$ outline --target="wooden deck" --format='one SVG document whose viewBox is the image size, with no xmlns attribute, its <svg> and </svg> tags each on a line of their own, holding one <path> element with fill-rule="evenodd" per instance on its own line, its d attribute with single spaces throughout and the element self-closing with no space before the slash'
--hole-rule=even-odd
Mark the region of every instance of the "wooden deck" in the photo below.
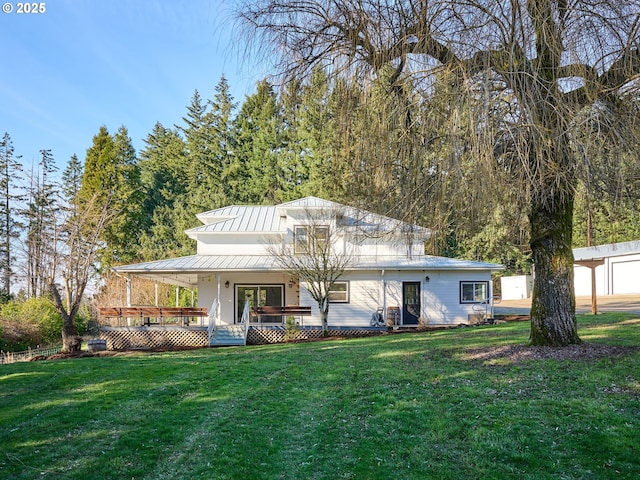
<svg viewBox="0 0 640 480">
<path fill-rule="evenodd" d="M 199 320 L 202 324 L 202 319 L 208 316 L 207 308 L 201 307 L 165 307 L 143 306 L 135 306 L 133 307 L 99 307 L 99 315 L 111 326 L 117 327 L 122 326 L 138 326 L 161 325 L 173 324 L 174 325 L 188 325 Z"/>
</svg>

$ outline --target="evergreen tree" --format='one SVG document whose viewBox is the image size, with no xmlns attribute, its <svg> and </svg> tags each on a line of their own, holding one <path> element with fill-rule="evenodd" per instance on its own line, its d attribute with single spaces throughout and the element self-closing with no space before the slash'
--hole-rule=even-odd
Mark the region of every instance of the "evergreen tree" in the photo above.
<svg viewBox="0 0 640 480">
<path fill-rule="evenodd" d="M 103 233 L 104 245 L 99 255 L 102 266 L 106 268 L 115 263 L 131 262 L 137 258 L 137 238 L 142 222 L 142 205 L 143 199 L 140 181 L 140 173 L 134 149 L 125 127 L 120 127 L 115 135 L 111 136 L 106 127 L 102 126 L 94 138 L 92 147 L 88 148 L 79 196 L 79 202 L 97 202 L 99 207 L 103 209 L 109 202 L 111 211 L 115 212 Z"/>
<path fill-rule="evenodd" d="M 276 203 L 280 202 L 279 193 L 282 183 L 282 174 L 277 161 L 282 145 L 279 136 L 280 125 L 279 108 L 276 95 L 271 85 L 264 80 L 258 83 L 256 93 L 246 98 L 234 123 L 234 132 L 236 144 L 232 161 L 224 175 L 224 184 L 227 189 L 226 196 L 232 203 Z"/>
<path fill-rule="evenodd" d="M 296 115 L 298 144 L 300 149 L 299 165 L 304 174 L 300 183 L 299 197 L 310 195 L 325 197 L 329 196 L 329 192 L 336 180 L 332 174 L 331 162 L 333 158 L 331 150 L 332 140 L 336 136 L 335 123 L 335 111 L 338 107 L 337 102 L 332 101 L 333 89 L 328 76 L 323 68 L 317 67 L 313 71 L 308 81 L 303 84 L 300 94 L 301 107 L 297 111 Z"/>
<path fill-rule="evenodd" d="M 20 157 L 15 155 L 12 141 L 9 133 L 5 133 L 0 141 L 0 276 L 2 283 L 0 287 L 0 301 L 4 302 L 11 297 L 11 283 L 14 275 L 13 264 L 14 257 L 13 250 L 13 241 L 19 237 L 22 226 L 16 219 L 18 208 L 16 204 L 24 199 L 23 195 L 19 193 L 19 187 L 15 184 L 16 179 L 21 177 L 22 166 L 19 162 Z"/>
<path fill-rule="evenodd" d="M 183 118 L 184 126 L 178 127 L 184 136 L 186 145 L 189 179 L 188 209 L 194 215 L 198 213 L 222 206 L 227 203 L 223 186 L 222 175 L 229 164 L 233 146 L 233 139 L 231 127 L 232 114 L 235 107 L 227 80 L 223 75 L 215 88 L 214 100 L 204 100 L 196 89 L 187 110 L 187 114 Z"/>
<path fill-rule="evenodd" d="M 187 156 L 186 145 L 176 130 L 168 129 L 157 122 L 153 130 L 145 140 L 146 147 L 140 152 L 141 180 L 145 197 L 144 212 L 145 223 L 144 232 L 140 238 L 140 257 L 148 261 L 166 257 L 177 251 L 183 254 L 193 253 L 192 241 L 184 234 L 184 230 L 193 226 L 194 218 L 186 210 L 190 193 L 189 172 L 185 167 Z"/>
<path fill-rule="evenodd" d="M 32 175 L 28 202 L 24 214 L 26 221 L 26 259 L 27 295 L 34 298 L 44 296 L 48 290 L 49 280 L 56 277 L 57 262 L 56 249 L 58 231 L 57 218 L 60 207 L 58 185 L 50 179 L 57 170 L 53 157 L 50 150 L 40 150 L 41 158 L 36 172 Z"/>
<path fill-rule="evenodd" d="M 62 193 L 67 203 L 74 203 L 77 201 L 77 197 L 80 191 L 82 183 L 83 167 L 76 154 L 73 154 L 69 160 L 62 175 Z"/>
<path fill-rule="evenodd" d="M 213 123 L 213 117 L 209 111 L 207 101 L 202 98 L 196 89 L 187 110 L 187 115 L 183 117 L 184 127 L 177 127 L 184 134 L 187 156 L 187 169 L 189 176 L 189 195 L 186 199 L 193 214 L 208 210 L 211 203 L 211 198 L 215 193 L 215 162 L 213 158 L 215 154 L 215 131 Z M 209 191 L 214 186 L 214 192 Z"/>
</svg>

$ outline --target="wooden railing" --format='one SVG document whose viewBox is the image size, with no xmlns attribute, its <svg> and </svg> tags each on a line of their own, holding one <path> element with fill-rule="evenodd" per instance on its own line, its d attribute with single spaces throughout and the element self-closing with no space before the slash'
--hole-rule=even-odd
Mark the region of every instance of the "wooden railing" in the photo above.
<svg viewBox="0 0 640 480">
<path fill-rule="evenodd" d="M 106 319 L 116 319 L 118 327 L 123 323 L 129 326 L 138 326 L 156 324 L 176 323 L 178 320 L 180 324 L 187 325 L 194 319 L 203 318 L 208 316 L 207 309 L 203 307 L 158 307 L 138 306 L 136 307 L 100 307 L 99 312 L 102 317 Z"/>
<path fill-rule="evenodd" d="M 281 316 L 285 317 L 290 316 L 311 316 L 311 306 L 289 305 L 287 306 L 264 306 L 252 307 L 252 312 L 258 316 L 258 322 L 261 322 L 261 316 Z"/>
<path fill-rule="evenodd" d="M 219 320 L 219 300 L 215 297 L 209 310 L 208 327 L 208 342 L 209 346 L 215 332 L 215 329 Z"/>
</svg>

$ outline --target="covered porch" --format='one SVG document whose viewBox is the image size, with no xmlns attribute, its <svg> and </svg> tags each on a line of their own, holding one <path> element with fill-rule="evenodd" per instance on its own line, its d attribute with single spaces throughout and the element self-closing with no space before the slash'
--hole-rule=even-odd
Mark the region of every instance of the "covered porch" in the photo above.
<svg viewBox="0 0 640 480">
<path fill-rule="evenodd" d="M 132 315 L 120 315 L 113 326 L 127 326 L 157 324 L 162 325 L 200 326 L 219 325 L 237 325 L 242 323 L 244 307 L 247 303 L 250 309 L 248 323 L 259 325 L 284 325 L 290 315 L 285 312 L 278 314 L 257 313 L 256 307 L 300 306 L 300 285 L 297 278 L 277 269 L 271 257 L 266 255 L 242 256 L 218 256 L 195 255 L 188 257 L 116 267 L 112 270 L 123 280 L 125 305 L 101 305 L 101 313 L 114 308 L 140 308 Z M 136 305 L 137 297 L 133 280 L 137 277 L 152 281 L 157 284 L 166 284 L 192 291 L 192 300 L 189 306 L 175 305 L 175 308 L 187 308 L 198 309 L 172 317 L 154 309 L 167 309 L 158 305 L 157 294 L 155 305 Z M 309 316 L 311 307 L 306 300 L 308 315 L 294 315 L 301 326 Z M 190 312 L 197 312 L 192 317 Z"/>
</svg>

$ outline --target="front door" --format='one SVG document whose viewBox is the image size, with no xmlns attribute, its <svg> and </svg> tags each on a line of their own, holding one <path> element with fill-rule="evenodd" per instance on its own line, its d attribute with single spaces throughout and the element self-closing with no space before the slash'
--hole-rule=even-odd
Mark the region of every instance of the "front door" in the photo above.
<svg viewBox="0 0 640 480">
<path fill-rule="evenodd" d="M 237 312 L 236 323 L 240 323 L 244 308 L 245 302 L 249 301 L 249 307 L 260 306 L 283 306 L 283 285 L 238 285 L 236 288 L 236 296 Z M 261 323 L 282 323 L 282 316 L 261 316 Z"/>
<path fill-rule="evenodd" d="M 418 325 L 421 311 L 420 292 L 420 282 L 403 282 L 403 310 L 402 321 L 403 325 Z"/>
</svg>

